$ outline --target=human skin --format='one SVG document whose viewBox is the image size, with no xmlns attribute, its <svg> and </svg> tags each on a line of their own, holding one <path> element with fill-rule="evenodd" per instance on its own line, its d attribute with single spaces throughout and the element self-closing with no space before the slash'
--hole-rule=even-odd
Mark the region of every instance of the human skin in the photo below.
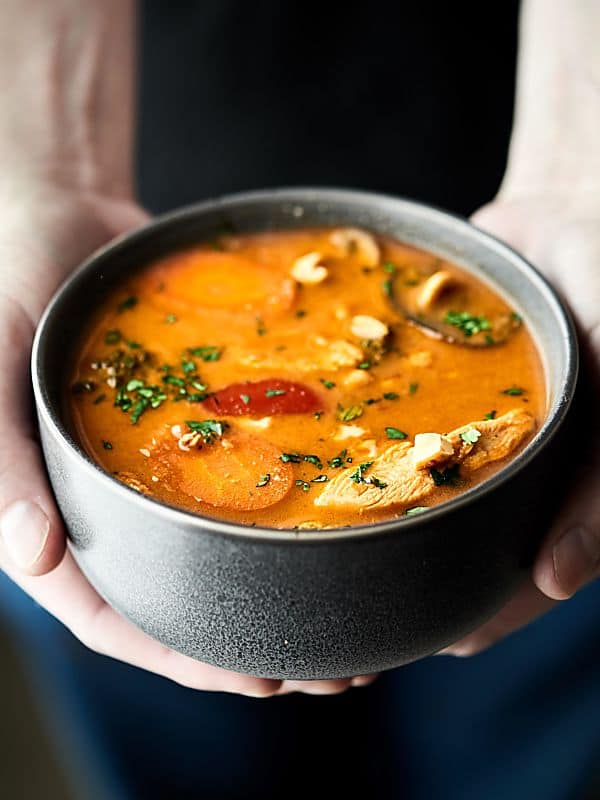
<svg viewBox="0 0 600 800">
<path fill-rule="evenodd" d="M 0 565 L 9 576 L 90 648 L 196 689 L 224 691 L 262 697 L 296 691 L 326 695 L 370 682 L 371 676 L 339 681 L 281 682 L 235 674 L 195 661 L 161 645 L 130 624 L 100 598 L 81 573 L 65 546 L 65 532 L 47 481 L 33 420 L 29 383 L 29 357 L 35 324 L 55 287 L 82 258 L 111 237 L 145 222 L 147 216 L 135 201 L 131 168 L 134 6 L 131 0 L 25 0 L 4 0 L 0 7 L 0 161 L 3 171 L 0 195 L 0 345 L 4 356 L 0 368 Z M 600 121 L 600 60 L 593 43 L 598 39 L 600 11 L 593 0 L 529 0 L 525 3 L 518 83 L 517 115 L 506 179 L 496 200 L 476 215 L 476 222 L 506 239 L 532 259 L 563 292 L 576 316 L 598 393 L 600 335 L 594 298 L 599 298 L 600 153 L 594 137 Z M 570 595 L 598 574 L 600 552 L 597 437 L 596 427 L 591 466 L 564 505 L 538 557 L 526 588 L 493 620 L 445 652 L 461 655 L 477 652 Z"/>
</svg>

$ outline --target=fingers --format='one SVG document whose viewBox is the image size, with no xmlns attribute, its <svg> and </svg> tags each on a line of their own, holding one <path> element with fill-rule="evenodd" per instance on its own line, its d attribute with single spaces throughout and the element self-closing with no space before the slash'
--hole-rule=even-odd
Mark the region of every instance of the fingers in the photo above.
<svg viewBox="0 0 600 800">
<path fill-rule="evenodd" d="M 486 649 L 504 637 L 524 626 L 549 610 L 555 605 L 554 601 L 543 594 L 529 579 L 527 582 L 509 603 L 489 621 L 468 636 L 441 651 L 436 655 L 449 655 L 465 657 L 474 655 Z"/>
<path fill-rule="evenodd" d="M 36 575 L 46 573 L 59 563 L 64 552 L 65 540 L 62 524 L 47 483 L 39 447 L 33 438 L 29 392 L 29 351 L 32 335 L 32 326 L 26 314 L 16 306 L 4 302 L 0 308 L 3 323 L 0 332 L 0 351 L 3 355 L 2 372 L 0 376 L 0 536 L 5 554 L 18 569 L 28 574 Z"/>
<path fill-rule="evenodd" d="M 562 600 L 568 598 L 590 581 L 600 575 L 600 473 L 595 458 L 579 475 L 578 484 L 573 491 L 553 527 L 536 560 L 533 571 L 534 582 L 544 594 L 557 600 Z"/>
<path fill-rule="evenodd" d="M 202 663 L 165 647 L 122 617 L 99 597 L 79 569 L 68 550 L 60 564 L 52 573 L 38 577 L 30 577 L 22 574 L 2 558 L 3 553 L 0 547 L 0 562 L 10 577 L 41 605 L 73 632 L 90 649 L 149 671 L 191 688 L 210 691 L 222 691 L 256 697 L 267 697 L 275 694 L 281 685 L 281 681 L 264 679 L 234 673 Z"/>
</svg>

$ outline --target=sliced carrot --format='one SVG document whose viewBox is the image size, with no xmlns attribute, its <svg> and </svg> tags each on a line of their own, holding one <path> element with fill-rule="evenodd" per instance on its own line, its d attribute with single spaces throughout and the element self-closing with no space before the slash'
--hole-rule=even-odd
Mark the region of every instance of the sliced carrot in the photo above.
<svg viewBox="0 0 600 800">
<path fill-rule="evenodd" d="M 230 432 L 222 439 L 186 452 L 180 449 L 175 438 L 163 439 L 153 453 L 168 473 L 170 483 L 183 493 L 214 506 L 242 511 L 249 511 L 263 509 L 276 503 L 286 495 L 293 483 L 293 472 L 290 464 L 280 461 L 280 450 L 263 438 L 241 432 Z"/>
<path fill-rule="evenodd" d="M 236 310 L 243 309 L 264 313 L 284 311 L 289 308 L 294 300 L 295 284 L 290 278 L 255 261 L 234 253 L 197 250 L 158 262 L 150 273 L 162 290 L 155 297 L 165 302 L 175 301 L 181 304 L 203 308 Z"/>
</svg>

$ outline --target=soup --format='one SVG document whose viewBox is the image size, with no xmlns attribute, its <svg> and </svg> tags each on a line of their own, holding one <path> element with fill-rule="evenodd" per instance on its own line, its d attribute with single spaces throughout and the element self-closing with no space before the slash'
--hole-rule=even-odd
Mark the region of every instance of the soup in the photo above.
<svg viewBox="0 0 600 800">
<path fill-rule="evenodd" d="M 483 481 L 513 458 L 530 441 L 546 412 L 543 367 L 525 320 L 488 286 L 454 264 L 411 246 L 354 228 L 323 228 L 226 236 L 172 254 L 140 269 L 103 301 L 78 346 L 66 399 L 77 436 L 92 459 L 116 478 L 142 494 L 201 515 L 272 528 L 318 529 L 363 524 L 424 512 Z"/>
</svg>

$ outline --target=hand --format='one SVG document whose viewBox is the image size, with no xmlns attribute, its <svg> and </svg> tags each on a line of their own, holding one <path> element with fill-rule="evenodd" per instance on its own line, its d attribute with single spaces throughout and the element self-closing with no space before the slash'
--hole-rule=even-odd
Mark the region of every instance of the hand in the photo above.
<svg viewBox="0 0 600 800">
<path fill-rule="evenodd" d="M 580 198 L 553 196 L 550 192 L 538 197 L 501 197 L 475 214 L 474 223 L 503 239 L 520 251 L 540 269 L 566 300 L 575 317 L 581 340 L 582 369 L 585 373 L 596 401 L 600 395 L 600 190 L 588 192 Z M 570 597 L 587 583 L 600 575 L 600 425 L 592 418 L 586 432 L 590 438 L 581 449 L 581 460 L 571 489 L 536 559 L 530 579 L 511 601 L 485 625 L 443 651 L 447 655 L 465 656 L 475 654 L 544 613 L 559 601 Z"/>
<path fill-rule="evenodd" d="M 261 697 L 295 691 L 320 694 L 341 692 L 350 686 L 369 682 L 365 679 L 297 683 L 268 680 L 233 673 L 195 661 L 164 646 L 137 629 L 103 601 L 82 574 L 65 545 L 65 532 L 47 480 L 32 415 L 29 374 L 30 349 L 35 325 L 52 292 L 71 269 L 90 252 L 115 235 L 144 222 L 147 216 L 132 200 L 89 195 L 48 186 L 16 186 L 12 196 L 24 195 L 25 201 L 11 204 L 1 198 L 0 273 L 3 288 L 0 297 L 0 351 L 3 355 L 0 371 L 0 567 L 44 608 L 56 617 L 89 648 L 197 689 L 223 691 Z"/>
</svg>

